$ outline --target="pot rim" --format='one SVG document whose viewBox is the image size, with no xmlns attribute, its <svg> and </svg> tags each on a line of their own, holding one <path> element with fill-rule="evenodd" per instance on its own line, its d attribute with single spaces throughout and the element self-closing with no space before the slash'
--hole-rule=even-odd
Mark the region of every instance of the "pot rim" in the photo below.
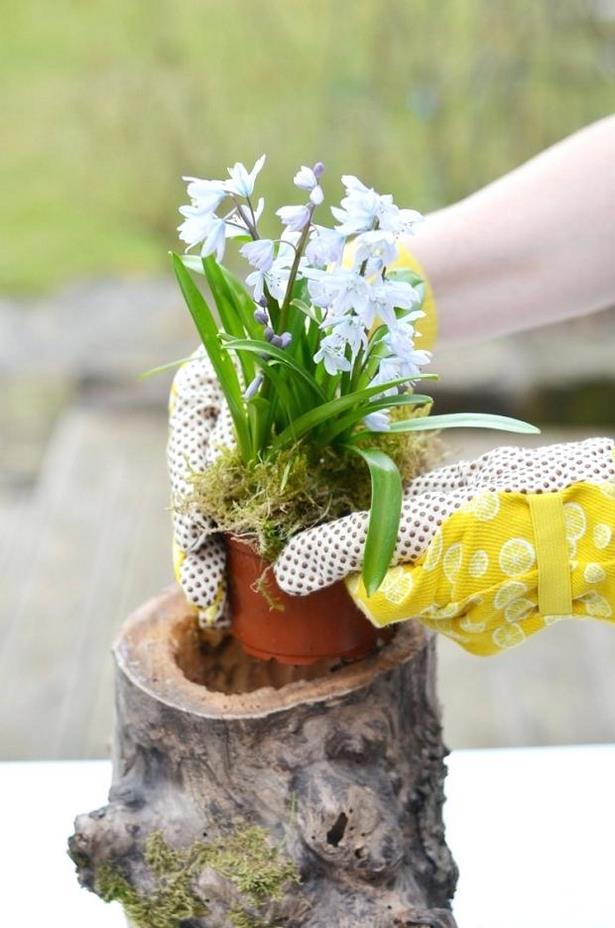
<svg viewBox="0 0 615 928">
<path fill-rule="evenodd" d="M 175 660 L 174 639 L 195 625 L 195 611 L 176 584 L 145 603 L 130 616 L 123 625 L 113 647 L 113 652 L 118 668 L 136 688 L 150 697 L 175 709 L 210 718 L 260 718 L 304 704 L 313 704 L 344 696 L 371 684 L 380 676 L 411 660 L 424 649 L 432 636 L 418 622 L 406 621 L 398 626 L 396 635 L 380 649 L 363 659 L 343 666 L 335 673 L 311 681 L 301 680 L 292 682 L 279 689 L 267 686 L 245 694 L 227 694 L 209 690 L 205 685 L 189 681 Z"/>
</svg>

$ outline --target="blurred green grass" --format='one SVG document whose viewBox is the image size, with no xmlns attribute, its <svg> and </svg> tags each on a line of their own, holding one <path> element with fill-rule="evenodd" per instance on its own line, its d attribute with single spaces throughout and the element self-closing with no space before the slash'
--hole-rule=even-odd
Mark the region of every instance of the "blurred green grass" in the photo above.
<svg viewBox="0 0 615 928">
<path fill-rule="evenodd" d="M 294 200 L 290 179 L 300 162 L 326 161 L 329 197 L 339 196 L 337 177 L 342 171 L 357 173 L 382 190 L 394 192 L 401 203 L 428 210 L 463 196 L 575 129 L 614 109 L 615 5 L 608 0 L 372 0 L 313 0 L 309 3 L 243 0 L 105 0 L 104 4 L 79 0 L 20 0 L 3 9 L 0 67 L 5 115 L 0 157 L 3 239 L 0 249 L 0 291 L 7 293 L 41 291 L 73 278 L 124 273 L 156 272 L 166 267 L 166 250 L 176 245 L 177 205 L 184 200 L 180 174 L 217 175 L 236 159 L 249 161 L 265 150 L 270 160 L 259 189 L 276 205 Z"/>
</svg>

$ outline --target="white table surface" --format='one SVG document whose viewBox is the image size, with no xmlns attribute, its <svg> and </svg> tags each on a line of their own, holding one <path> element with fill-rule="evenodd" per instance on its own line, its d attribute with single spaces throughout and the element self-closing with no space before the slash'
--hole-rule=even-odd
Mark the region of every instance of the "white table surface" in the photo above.
<svg viewBox="0 0 615 928">
<path fill-rule="evenodd" d="M 613 928 L 615 924 L 615 745 L 552 748 L 457 751 L 450 756 L 446 811 L 447 838 L 462 872 L 453 908 L 460 928 Z M 2 925 L 12 928 L 109 928 L 126 926 L 118 904 L 106 905 L 76 884 L 73 865 L 64 851 L 74 815 L 104 805 L 110 777 L 110 764 L 106 761 L 0 763 L 0 857 Z"/>
</svg>

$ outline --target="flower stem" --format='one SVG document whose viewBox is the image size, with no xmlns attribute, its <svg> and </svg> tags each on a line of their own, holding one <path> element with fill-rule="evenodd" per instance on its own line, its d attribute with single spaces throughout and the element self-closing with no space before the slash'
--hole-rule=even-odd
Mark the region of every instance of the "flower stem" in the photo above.
<svg viewBox="0 0 615 928">
<path fill-rule="evenodd" d="M 279 330 L 279 334 L 285 331 L 290 303 L 291 303 L 293 287 L 297 277 L 300 261 L 308 239 L 312 217 L 315 207 L 313 204 L 309 208 L 310 214 L 297 245 L 295 256 L 290 273 L 286 291 L 280 313 Z"/>
<path fill-rule="evenodd" d="M 255 225 L 246 214 L 242 206 L 238 201 L 235 196 L 231 196 L 231 198 L 236 207 L 237 211 L 241 217 L 247 229 L 253 240 L 258 240 L 260 237 Z M 250 207 L 253 218 L 254 214 L 250 205 Z"/>
</svg>

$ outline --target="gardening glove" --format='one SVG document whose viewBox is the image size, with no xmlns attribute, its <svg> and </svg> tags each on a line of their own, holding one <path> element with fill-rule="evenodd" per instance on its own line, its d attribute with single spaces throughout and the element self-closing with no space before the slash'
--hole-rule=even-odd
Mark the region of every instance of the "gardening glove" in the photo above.
<svg viewBox="0 0 615 928">
<path fill-rule="evenodd" d="M 473 654 L 488 655 L 523 642 L 526 637 L 563 617 L 612 619 L 615 600 L 615 464 L 612 440 L 597 438 L 581 442 L 556 445 L 535 450 L 510 447 L 496 449 L 471 462 L 462 462 L 416 478 L 405 488 L 400 530 L 392 566 L 377 592 L 369 598 L 359 573 L 367 531 L 368 513 L 360 512 L 298 534 L 283 550 L 275 565 L 275 576 L 282 590 L 301 596 L 344 578 L 357 605 L 377 627 L 417 617 L 431 628 L 453 638 Z"/>
<path fill-rule="evenodd" d="M 188 502 L 191 494 L 190 476 L 213 462 L 222 447 L 234 445 L 232 421 L 215 373 L 204 350 L 201 346 L 188 362 L 179 369 L 174 379 L 169 400 L 169 436 L 167 456 L 172 492 L 174 534 L 173 539 L 173 556 L 175 576 L 188 600 L 198 608 L 199 621 L 204 625 L 227 625 L 226 553 L 222 536 L 216 532 L 214 522 Z"/>
</svg>

